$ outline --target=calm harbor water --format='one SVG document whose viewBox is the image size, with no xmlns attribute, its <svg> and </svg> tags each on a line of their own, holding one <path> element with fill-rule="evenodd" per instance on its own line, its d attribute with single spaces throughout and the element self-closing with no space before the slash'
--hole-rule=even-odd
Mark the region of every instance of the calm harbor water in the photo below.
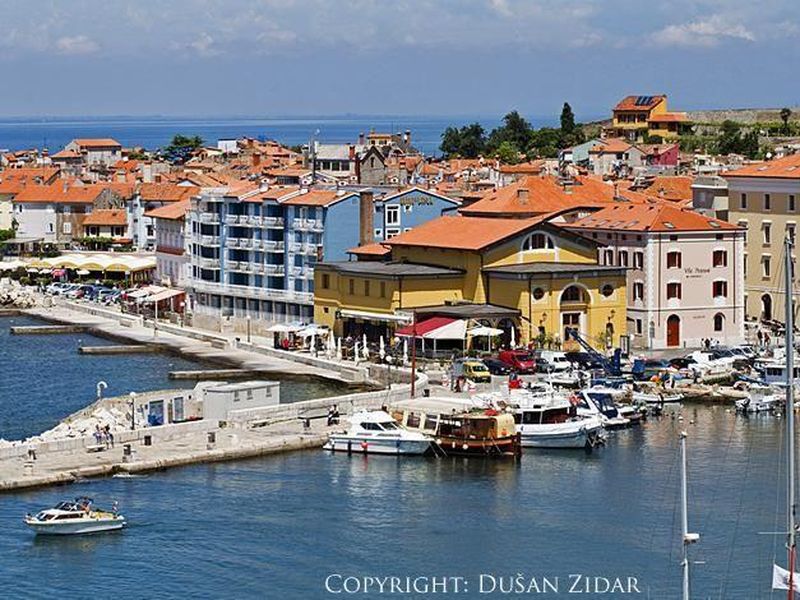
<svg viewBox="0 0 800 600">
<path fill-rule="evenodd" d="M 623 597 L 680 598 L 679 429 L 689 431 L 690 491 L 690 529 L 703 535 L 695 548 L 694 598 L 758 599 L 784 596 L 769 593 L 772 560 L 783 562 L 782 538 L 758 533 L 780 530 L 783 517 L 782 461 L 783 421 L 775 417 L 741 419 L 719 407 L 685 407 L 683 423 L 665 416 L 632 430 L 611 434 L 608 446 L 589 456 L 581 452 L 527 452 L 519 464 L 507 461 L 365 458 L 311 451 L 230 463 L 191 466 L 135 479 L 102 479 L 63 487 L 5 495 L 0 500 L 0 586 L 4 597 L 254 598 L 307 599 L 336 597 L 324 592 L 325 577 L 332 573 L 361 576 L 464 576 L 470 588 L 461 598 L 519 597 L 510 594 L 479 594 L 479 575 L 559 577 L 561 594 L 547 597 L 567 597 L 569 573 L 617 577 L 637 576 L 642 594 Z M 20 412 L 18 405 L 82 401 L 101 371 L 121 388 L 140 383 L 141 369 L 131 367 L 142 357 L 117 357 L 113 365 L 88 373 L 64 335 L 57 338 L 2 338 L 0 406 L 4 420 L 31 429 L 30 412 Z M 117 499 L 132 526 L 119 534 L 63 539 L 37 539 L 21 525 L 22 514 L 83 493 L 106 505 Z"/>
<path fill-rule="evenodd" d="M 97 382 L 103 380 L 108 384 L 104 396 L 124 395 L 132 391 L 144 391 L 195 386 L 194 381 L 176 381 L 168 379 L 168 372 L 174 370 L 191 370 L 202 368 L 199 364 L 173 355 L 155 354 L 123 355 L 78 355 L 78 347 L 82 345 L 104 345 L 118 343 L 107 339 L 86 334 L 72 334 L 16 336 L 9 335 L 9 327 L 19 325 L 37 325 L 43 322 L 25 317 L 0 318 L 0 438 L 19 439 L 41 432 L 54 426 L 63 418 L 89 404 L 95 398 Z M 336 394 L 345 387 L 335 383 L 317 380 L 301 381 L 289 379 L 281 383 L 281 402 L 290 402 Z"/>
<path fill-rule="evenodd" d="M 313 135 L 322 142 L 341 143 L 355 141 L 360 133 L 368 133 L 372 127 L 377 131 L 400 132 L 410 128 L 414 145 L 427 155 L 436 155 L 444 128 L 479 121 L 488 131 L 499 123 L 499 118 L 466 117 L 354 116 L 347 117 L 270 118 L 264 117 L 235 118 L 215 117 L 202 118 L 158 117 L 38 118 L 0 119 L 0 149 L 18 150 L 45 146 L 52 150 L 59 149 L 74 138 L 112 137 L 125 146 L 142 146 L 151 150 L 166 145 L 175 134 L 199 135 L 211 146 L 220 138 L 237 138 L 245 136 L 261 139 L 274 139 L 288 145 L 307 144 Z M 557 118 L 532 118 L 535 126 L 554 125 Z"/>
</svg>

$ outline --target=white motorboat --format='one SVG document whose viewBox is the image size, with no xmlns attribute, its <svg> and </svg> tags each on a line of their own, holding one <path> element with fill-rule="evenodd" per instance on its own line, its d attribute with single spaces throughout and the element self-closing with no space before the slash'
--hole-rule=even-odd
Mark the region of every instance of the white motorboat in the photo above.
<svg viewBox="0 0 800 600">
<path fill-rule="evenodd" d="M 681 393 L 673 392 L 655 392 L 633 391 L 632 394 L 632 403 L 638 405 L 642 404 L 647 405 L 657 405 L 679 403 L 683 400 L 683 396 Z"/>
<path fill-rule="evenodd" d="M 623 416 L 614 401 L 614 396 L 621 391 L 611 388 L 594 387 L 579 391 L 575 396 L 578 409 L 578 414 L 582 416 L 593 416 L 599 418 L 606 429 L 616 429 L 628 427 L 632 424 L 631 419 Z"/>
<path fill-rule="evenodd" d="M 590 449 L 606 440 L 605 431 L 601 418 L 597 415 L 583 417 L 578 415 L 576 405 L 559 395 L 548 398 L 538 397 L 514 409 L 516 426 L 523 447 L 550 448 L 583 448 Z"/>
<path fill-rule="evenodd" d="M 52 508 L 43 510 L 34 515 L 25 515 L 24 522 L 39 535 L 73 535 L 104 532 L 122 529 L 126 524 L 126 519 L 116 511 L 116 506 L 110 511 L 94 508 L 92 499 L 85 497 L 80 497 L 71 502 L 61 502 Z"/>
<path fill-rule="evenodd" d="M 776 391 L 767 386 L 751 386 L 748 397 L 735 401 L 736 412 L 747 413 L 774 412 L 779 407 L 784 400 L 784 394 Z"/>
<path fill-rule="evenodd" d="M 361 411 L 353 415 L 349 420 L 350 425 L 345 433 L 331 433 L 324 449 L 334 451 L 343 451 L 351 453 L 401 455 L 422 455 L 430 450 L 432 439 L 426 435 L 416 431 L 409 431 L 400 425 L 387 413 L 383 411 Z"/>
</svg>

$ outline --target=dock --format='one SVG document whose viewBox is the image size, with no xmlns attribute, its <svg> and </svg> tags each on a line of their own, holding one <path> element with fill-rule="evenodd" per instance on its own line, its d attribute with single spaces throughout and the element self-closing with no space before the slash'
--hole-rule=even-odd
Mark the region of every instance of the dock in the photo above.
<svg viewBox="0 0 800 600">
<path fill-rule="evenodd" d="M 22 316 L 23 312 L 19 309 L 2 308 L 0 311 L 0 317 L 15 317 Z"/>
<path fill-rule="evenodd" d="M 108 355 L 131 354 L 139 354 L 156 353 L 160 351 L 159 347 L 155 345 L 143 344 L 132 344 L 130 345 L 116 345 L 94 346 L 81 346 L 77 349 L 80 354 L 95 355 Z"/>
<path fill-rule="evenodd" d="M 13 326 L 9 328 L 12 335 L 43 335 L 56 334 L 85 333 L 90 329 L 87 325 L 46 325 L 42 326 Z"/>
<path fill-rule="evenodd" d="M 174 380 L 240 380 L 256 378 L 260 376 L 270 376 L 274 377 L 281 373 L 280 371 L 265 369 L 206 369 L 202 370 L 169 371 L 168 375 L 169 379 Z"/>
</svg>

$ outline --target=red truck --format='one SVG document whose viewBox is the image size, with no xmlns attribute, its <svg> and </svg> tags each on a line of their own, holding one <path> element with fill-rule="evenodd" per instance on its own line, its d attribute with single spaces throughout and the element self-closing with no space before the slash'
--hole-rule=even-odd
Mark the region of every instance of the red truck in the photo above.
<svg viewBox="0 0 800 600">
<path fill-rule="evenodd" d="M 534 355 L 530 352 L 525 350 L 505 350 L 500 352 L 498 356 L 499 360 L 515 370 L 518 374 L 532 374 L 536 372 L 536 363 Z"/>
</svg>

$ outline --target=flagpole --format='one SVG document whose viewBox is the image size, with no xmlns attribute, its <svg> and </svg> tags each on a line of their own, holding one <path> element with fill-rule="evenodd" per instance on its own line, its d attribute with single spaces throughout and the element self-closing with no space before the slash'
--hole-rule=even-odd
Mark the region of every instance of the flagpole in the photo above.
<svg viewBox="0 0 800 600">
<path fill-rule="evenodd" d="M 794 376 L 793 307 L 793 270 L 792 255 L 793 241 L 789 235 L 785 240 L 785 337 L 786 359 L 786 406 L 787 438 L 787 519 L 788 523 L 787 542 L 789 579 L 788 600 L 794 600 L 794 579 L 796 543 L 795 453 L 793 395 Z"/>
</svg>

